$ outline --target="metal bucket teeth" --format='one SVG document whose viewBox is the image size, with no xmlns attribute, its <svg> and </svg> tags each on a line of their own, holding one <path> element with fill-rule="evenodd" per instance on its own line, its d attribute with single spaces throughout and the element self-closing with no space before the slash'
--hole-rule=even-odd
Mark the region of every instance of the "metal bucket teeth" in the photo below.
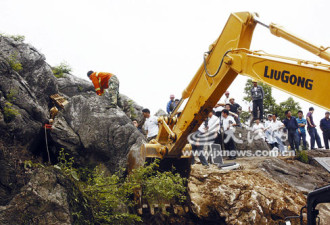
<svg viewBox="0 0 330 225">
<path fill-rule="evenodd" d="M 138 208 L 137 210 L 138 214 L 143 215 L 141 214 L 150 213 L 151 215 L 155 215 L 156 212 L 160 212 L 163 214 L 167 214 L 168 212 L 172 212 L 176 215 L 184 215 L 189 212 L 189 209 L 187 205 L 182 206 L 180 205 L 174 205 L 167 203 L 163 204 L 153 204 L 151 205 L 147 204 L 143 204 L 142 207 Z"/>
</svg>

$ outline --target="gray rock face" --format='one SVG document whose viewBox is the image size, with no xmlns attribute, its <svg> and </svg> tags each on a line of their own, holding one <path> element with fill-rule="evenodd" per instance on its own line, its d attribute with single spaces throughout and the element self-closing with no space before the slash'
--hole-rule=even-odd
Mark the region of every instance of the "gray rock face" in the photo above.
<svg viewBox="0 0 330 225">
<path fill-rule="evenodd" d="M 14 144 L 13 140 L 22 145 L 26 145 L 31 152 L 38 152 L 40 147 L 39 143 L 45 138 L 40 131 L 43 122 L 49 117 L 50 101 L 49 95 L 58 93 L 65 96 L 70 103 L 60 112 L 55 120 L 54 127 L 50 134 L 53 144 L 58 149 L 62 147 L 77 157 L 76 162 L 90 161 L 88 159 L 104 162 L 106 166 L 113 171 L 119 167 L 126 167 L 126 158 L 131 146 L 142 141 L 143 137 L 132 124 L 130 118 L 135 118 L 142 120 L 142 107 L 122 94 L 122 103 L 124 111 L 120 108 L 114 109 L 105 109 L 110 97 L 106 94 L 101 97 L 96 95 L 92 83 L 69 74 L 65 74 L 63 78 L 55 78 L 50 67 L 45 61 L 45 57 L 32 46 L 1 36 L 0 41 L 1 56 L 0 81 L 0 127 L 1 139 L 6 141 L 9 146 Z M 12 69 L 13 63 L 22 65 L 23 69 L 17 72 Z M 8 116 L 8 109 L 16 115 Z"/>
<path fill-rule="evenodd" d="M 243 142 L 241 143 L 236 143 L 236 146 L 237 150 L 270 150 L 269 147 L 266 142 L 262 139 L 255 139 L 255 134 L 254 136 L 253 132 L 246 128 L 242 127 L 236 127 L 235 136 L 236 137 Z"/>
<path fill-rule="evenodd" d="M 54 170 L 41 168 L 35 171 L 34 172 L 29 182 L 21 189 L 20 193 L 15 196 L 7 206 L 0 206 L 0 223 L 4 225 L 8 224 L 56 224 L 60 225 L 65 224 L 72 224 L 72 219 L 69 204 L 70 206 L 70 199 L 69 195 L 73 192 L 73 184 L 67 180 L 58 172 Z"/>
<path fill-rule="evenodd" d="M 63 143 L 66 149 L 70 149 L 77 154 L 85 157 L 83 158 L 91 158 L 95 160 L 104 162 L 111 171 L 115 171 L 120 166 L 125 166 L 125 160 L 131 146 L 136 143 L 139 138 L 143 138 L 142 134 L 134 127 L 131 121 L 121 109 L 106 109 L 104 102 L 108 100 L 100 97 L 93 93 L 89 95 L 79 95 L 71 97 L 70 102 L 62 113 L 62 116 L 55 120 L 55 128 L 52 132 L 51 135 L 56 137 L 55 141 Z M 61 134 L 63 130 L 65 131 L 65 135 Z"/>
<path fill-rule="evenodd" d="M 158 116 L 167 116 L 168 115 L 164 110 L 160 109 L 153 115 Z"/>
<path fill-rule="evenodd" d="M 49 66 L 45 61 L 45 57 L 29 45 L 14 41 L 11 39 L 0 36 L 0 47 L 1 51 L 0 58 L 0 107 L 1 111 L 0 118 L 0 127 L 1 139 L 6 141 L 9 144 L 13 144 L 14 139 L 25 145 L 30 146 L 35 138 L 36 133 L 39 131 L 42 121 L 46 119 L 48 112 L 49 96 L 58 92 L 56 81 Z M 23 69 L 19 73 L 13 70 L 11 65 L 21 63 Z"/>
<path fill-rule="evenodd" d="M 119 168 L 127 166 L 127 156 L 140 157 L 139 152 L 140 146 L 144 140 L 144 136 L 134 127 L 131 121 L 132 118 L 142 119 L 141 107 L 127 97 L 122 95 L 121 104 L 123 108 L 106 109 L 109 98 L 108 93 L 101 97 L 95 94 L 92 83 L 68 74 L 59 79 L 55 78 L 50 67 L 45 61 L 45 57 L 30 45 L 15 41 L 10 38 L 0 36 L 0 191 L 0 224 L 19 224 L 25 221 L 35 224 L 71 224 L 70 211 L 66 198 L 68 192 L 56 173 L 39 170 L 35 171 L 31 179 L 31 174 L 27 174 L 23 167 L 25 159 L 40 162 L 46 153 L 45 134 L 42 125 L 50 117 L 49 112 L 51 106 L 50 95 L 58 93 L 66 98 L 69 103 L 60 111 L 55 119 L 52 129 L 47 137 L 51 159 L 54 162 L 61 147 L 75 158 L 75 163 L 83 165 L 103 163 L 112 173 Z M 133 158 L 138 162 L 143 162 L 142 158 Z M 22 70 L 18 69 L 21 64 Z"/>
</svg>

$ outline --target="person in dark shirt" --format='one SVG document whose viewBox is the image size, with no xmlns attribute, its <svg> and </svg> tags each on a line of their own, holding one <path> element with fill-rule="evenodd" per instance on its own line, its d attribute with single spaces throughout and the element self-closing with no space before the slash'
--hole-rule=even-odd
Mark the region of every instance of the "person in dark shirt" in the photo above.
<svg viewBox="0 0 330 225">
<path fill-rule="evenodd" d="M 133 119 L 132 122 L 135 127 L 143 134 L 144 134 L 144 133 L 141 128 L 140 124 L 138 123 L 137 119 Z"/>
<path fill-rule="evenodd" d="M 316 140 L 319 149 L 324 147 L 321 145 L 321 140 L 316 129 L 316 125 L 314 124 L 313 117 L 314 108 L 310 106 L 309 111 L 306 116 L 307 122 L 307 129 L 310 136 L 311 151 L 312 150 L 314 150 L 315 142 Z"/>
<path fill-rule="evenodd" d="M 230 111 L 238 115 L 237 116 L 237 117 L 234 118 L 236 123 L 240 128 L 241 126 L 240 117 L 239 117 L 242 107 L 237 103 L 236 103 L 234 98 L 230 98 L 229 100 L 230 104 Z"/>
<path fill-rule="evenodd" d="M 296 149 L 298 152 L 299 150 L 299 142 L 297 133 L 297 129 L 299 128 L 296 118 L 291 115 L 291 111 L 290 110 L 286 110 L 285 113 L 286 117 L 283 122 L 283 123 L 288 131 L 288 140 L 290 144 L 291 150 Z"/>
<path fill-rule="evenodd" d="M 264 91 L 262 87 L 258 85 L 256 80 L 252 80 L 253 86 L 251 90 L 250 91 L 253 103 L 253 114 L 254 120 L 258 118 L 258 108 L 260 112 L 259 117 L 260 121 L 263 122 L 263 107 Z"/>
<path fill-rule="evenodd" d="M 327 149 L 329 149 L 330 135 L 330 119 L 329 117 L 330 113 L 328 110 L 325 114 L 325 118 L 321 119 L 320 123 L 320 127 L 323 133 L 323 137 L 326 150 Z"/>
</svg>

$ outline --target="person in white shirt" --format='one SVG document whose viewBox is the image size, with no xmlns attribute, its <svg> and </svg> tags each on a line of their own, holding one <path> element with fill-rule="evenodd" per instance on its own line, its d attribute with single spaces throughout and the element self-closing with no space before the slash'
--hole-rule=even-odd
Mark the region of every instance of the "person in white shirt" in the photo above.
<svg viewBox="0 0 330 225">
<path fill-rule="evenodd" d="M 224 144 L 225 150 L 229 150 L 231 152 L 229 158 L 230 159 L 235 159 L 236 157 L 236 147 L 233 139 L 234 131 L 233 133 L 234 127 L 235 125 L 236 127 L 236 123 L 233 117 L 229 116 L 229 111 L 225 109 L 225 110 L 222 111 L 221 121 L 223 130 L 224 132 Z"/>
<path fill-rule="evenodd" d="M 265 126 L 264 126 L 265 128 L 264 130 L 265 132 L 266 141 L 271 147 L 272 148 L 276 147 L 274 145 L 274 141 L 272 137 L 271 125 L 272 121 L 272 116 L 270 113 L 267 117 L 267 121 L 265 122 Z"/>
<path fill-rule="evenodd" d="M 229 91 L 226 91 L 225 94 L 218 102 L 215 106 L 213 110 L 215 111 L 215 115 L 218 117 L 221 117 L 222 110 L 223 110 L 225 105 L 230 103 L 229 100 L 229 93 L 230 95 Z"/>
<path fill-rule="evenodd" d="M 155 116 L 151 116 L 150 114 L 150 110 L 146 108 L 142 110 L 143 115 L 146 120 L 145 121 L 144 126 L 146 131 L 147 137 L 148 142 L 153 139 L 157 137 L 158 133 L 158 128 L 159 130 L 158 123 L 158 118 Z"/>
<path fill-rule="evenodd" d="M 284 124 L 280 121 L 277 120 L 277 114 L 273 114 L 272 117 L 272 121 L 270 127 L 272 128 L 270 128 L 272 132 L 272 137 L 274 141 L 277 145 L 281 153 L 284 152 L 284 145 L 281 139 L 282 134 L 281 130 L 284 126 Z"/>
<path fill-rule="evenodd" d="M 264 131 L 264 127 L 262 123 L 261 124 L 259 119 L 256 119 L 252 129 L 253 133 L 256 135 L 254 139 L 256 140 L 259 139 L 265 139 Z"/>
<path fill-rule="evenodd" d="M 198 140 L 196 140 L 196 144 L 193 144 L 192 145 L 192 149 L 193 151 L 197 151 L 203 153 L 204 148 L 204 144 L 213 144 L 214 141 L 217 136 L 217 132 L 219 128 L 219 125 L 220 121 L 218 117 L 214 115 L 214 111 L 210 111 L 207 117 L 200 126 L 196 132 L 200 134 L 195 135 L 197 136 L 201 135 L 203 140 L 202 141 Z M 208 162 L 203 154 L 199 154 L 198 156 L 203 166 L 208 166 Z M 191 163 L 194 164 L 194 158 L 193 156 Z M 199 141 L 202 143 L 198 144 L 197 144 Z"/>
<path fill-rule="evenodd" d="M 211 111 L 208 115 L 207 119 L 202 123 L 198 130 L 202 133 L 206 133 L 207 132 L 211 133 L 213 132 L 217 132 L 219 128 L 220 120 L 217 116 L 213 115 L 215 114 L 214 111 Z"/>
</svg>

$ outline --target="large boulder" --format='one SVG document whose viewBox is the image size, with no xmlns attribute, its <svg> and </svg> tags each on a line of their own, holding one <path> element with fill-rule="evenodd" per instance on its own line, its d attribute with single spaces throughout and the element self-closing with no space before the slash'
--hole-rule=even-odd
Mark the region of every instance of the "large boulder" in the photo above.
<svg viewBox="0 0 330 225">
<path fill-rule="evenodd" d="M 67 98 L 69 102 L 57 117 L 54 124 L 54 128 L 51 132 L 51 136 L 54 142 L 68 150 L 80 163 L 101 162 L 112 172 L 127 166 L 127 156 L 130 150 L 134 151 L 136 145 L 141 145 L 145 137 L 132 125 L 132 119 L 136 119 L 141 120 L 142 115 L 141 111 L 142 107 L 137 105 L 134 101 L 124 95 L 121 95 L 120 107 L 107 109 L 110 101 L 110 97 L 107 92 L 102 96 L 96 95 L 92 83 L 66 73 L 62 78 L 58 79 L 58 86 L 61 94 Z"/>
<path fill-rule="evenodd" d="M 225 224 L 279 224 L 284 223 L 284 217 L 290 216 L 299 215 L 301 209 L 306 203 L 306 194 L 315 189 L 330 183 L 330 174 L 316 166 L 303 163 L 290 157 L 249 157 L 247 158 L 239 158 L 235 161 L 241 165 L 239 169 L 235 170 L 220 170 L 212 164 L 208 169 L 199 164 L 193 165 L 190 177 L 188 183 L 188 191 L 191 202 L 191 208 L 194 214 L 199 218 L 209 222 L 214 222 L 225 221 Z M 324 204 L 319 206 L 320 212 L 321 224 L 329 220 L 329 204 Z M 296 219 L 294 224 L 299 224 Z"/>
<path fill-rule="evenodd" d="M 253 150 L 251 151 L 260 150 L 270 150 L 268 145 L 265 141 L 264 139 L 260 138 L 254 134 L 251 128 L 247 127 L 236 127 L 235 130 L 235 137 L 241 142 L 236 142 L 236 146 L 237 150 Z"/>
<path fill-rule="evenodd" d="M 60 143 L 68 150 L 72 152 L 76 155 L 82 156 L 87 161 L 96 161 L 103 162 L 113 172 L 119 169 L 119 167 L 126 167 L 126 163 L 127 155 L 133 145 L 137 142 L 141 144 L 144 137 L 133 125 L 131 121 L 123 111 L 119 108 L 106 109 L 106 96 L 100 97 L 90 91 L 89 95 L 77 95 L 70 98 L 69 103 L 65 108 L 61 114 L 55 121 L 54 128 L 50 134 L 55 142 Z"/>
</svg>

